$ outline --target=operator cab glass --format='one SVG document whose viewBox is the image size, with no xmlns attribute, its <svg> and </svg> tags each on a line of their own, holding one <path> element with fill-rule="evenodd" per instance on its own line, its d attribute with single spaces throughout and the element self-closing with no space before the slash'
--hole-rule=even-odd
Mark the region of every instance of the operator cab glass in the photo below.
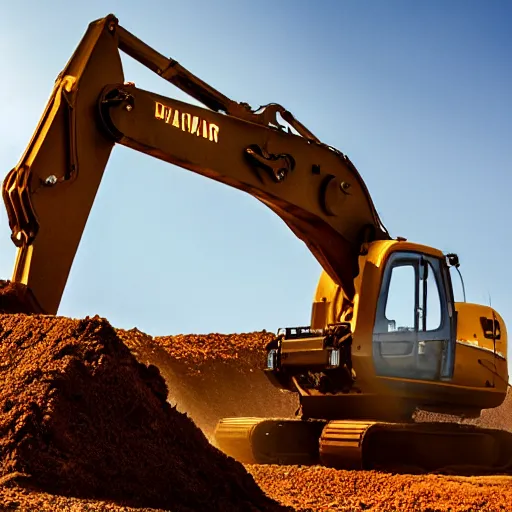
<svg viewBox="0 0 512 512">
<path fill-rule="evenodd" d="M 453 316 L 453 300 L 447 267 L 443 260 L 413 252 L 395 252 L 389 258 L 384 271 L 377 307 L 373 336 L 373 356 L 376 374 L 382 376 L 427 380 L 448 380 L 452 378 L 455 346 L 455 324 Z"/>
</svg>

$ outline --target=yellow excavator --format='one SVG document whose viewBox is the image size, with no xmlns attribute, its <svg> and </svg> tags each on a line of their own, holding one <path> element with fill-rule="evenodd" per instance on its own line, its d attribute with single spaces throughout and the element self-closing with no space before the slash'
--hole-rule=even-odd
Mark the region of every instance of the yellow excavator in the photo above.
<svg viewBox="0 0 512 512">
<path fill-rule="evenodd" d="M 267 348 L 266 376 L 279 388 L 298 393 L 300 400 L 299 418 L 227 418 L 220 421 L 215 434 L 216 446 L 243 462 L 270 463 L 319 463 L 349 468 L 379 467 L 383 463 L 405 464 L 430 470 L 460 463 L 500 469 L 510 462 L 509 438 L 504 433 L 460 424 L 416 423 L 411 419 L 416 408 L 475 418 L 482 409 L 500 406 L 506 395 L 508 383 L 506 327 L 500 315 L 491 307 L 454 301 L 450 268 L 459 268 L 458 256 L 391 236 L 381 222 L 360 174 L 347 156 L 319 140 L 285 108 L 273 103 L 254 111 L 248 104 L 234 102 L 189 72 L 176 61 L 163 56 L 120 26 L 114 15 L 92 22 L 58 79 L 42 117 L 21 160 L 3 181 L 3 196 L 14 243 L 18 248 L 12 282 L 25 290 L 31 312 L 56 315 L 77 248 L 114 144 L 121 144 L 244 191 L 271 208 L 306 245 L 324 270 L 317 288 L 310 326 L 282 329 Z M 205 109 L 143 90 L 124 79 L 120 50 L 203 104 Z"/>
</svg>

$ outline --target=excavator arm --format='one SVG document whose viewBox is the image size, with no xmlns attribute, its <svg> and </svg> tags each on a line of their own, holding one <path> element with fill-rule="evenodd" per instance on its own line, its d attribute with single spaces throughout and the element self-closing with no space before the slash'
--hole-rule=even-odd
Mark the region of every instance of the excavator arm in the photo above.
<svg viewBox="0 0 512 512">
<path fill-rule="evenodd" d="M 91 24 L 67 65 L 57 79 L 50 99 L 33 137 L 19 163 L 8 175 L 3 184 L 3 195 L 14 242 L 18 249 L 12 281 L 26 285 L 35 297 L 41 313 L 56 314 L 77 249 L 112 149 L 118 143 L 249 193 L 272 209 L 307 246 L 331 278 L 340 285 L 349 300 L 353 297 L 358 255 L 362 243 L 391 237 L 382 225 L 363 180 L 349 159 L 340 152 L 323 144 L 282 106 L 271 104 L 255 112 L 246 104 L 232 101 L 192 74 L 174 60 L 164 57 L 121 27 L 113 14 Z M 146 91 L 125 82 L 119 50 L 123 51 L 206 106 L 202 108 Z M 287 132 L 278 120 L 278 113 L 289 126 Z"/>
</svg>

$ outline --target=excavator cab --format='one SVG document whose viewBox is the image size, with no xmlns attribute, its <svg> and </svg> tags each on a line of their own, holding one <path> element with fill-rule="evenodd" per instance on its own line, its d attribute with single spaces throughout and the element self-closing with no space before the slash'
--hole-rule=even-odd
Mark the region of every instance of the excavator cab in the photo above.
<svg viewBox="0 0 512 512">
<path fill-rule="evenodd" d="M 406 251 L 396 251 L 391 254 L 383 272 L 381 286 L 377 302 L 373 334 L 373 360 L 376 375 L 399 378 L 437 381 L 452 379 L 454 370 L 456 325 L 453 309 L 453 299 L 448 270 L 442 259 L 425 254 Z"/>
<path fill-rule="evenodd" d="M 356 293 L 353 301 L 348 300 L 343 290 L 324 273 L 320 279 L 313 304 L 311 328 L 283 329 L 275 341 L 269 345 L 266 374 L 275 386 L 299 392 L 303 415 L 308 417 L 365 419 L 410 420 L 415 410 L 421 408 L 474 417 L 483 409 L 498 406 L 506 396 L 508 377 L 506 358 L 506 332 L 501 317 L 491 307 L 454 302 L 450 270 L 452 260 L 436 249 L 399 239 L 391 241 L 377 241 L 367 244 L 359 258 L 359 276 L 354 280 Z"/>
</svg>

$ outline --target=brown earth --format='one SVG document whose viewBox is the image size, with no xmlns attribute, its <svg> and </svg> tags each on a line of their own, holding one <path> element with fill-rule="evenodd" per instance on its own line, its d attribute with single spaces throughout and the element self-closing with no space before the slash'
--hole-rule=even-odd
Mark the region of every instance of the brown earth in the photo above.
<svg viewBox="0 0 512 512">
<path fill-rule="evenodd" d="M 106 321 L 99 318 L 79 320 L 38 316 L 0 314 L 0 510 L 35 511 L 110 511 L 127 512 L 280 510 L 274 500 L 297 511 L 360 510 L 390 511 L 395 510 L 428 511 L 512 510 L 512 477 L 489 477 L 419 476 L 374 472 L 350 472 L 318 467 L 242 466 L 213 448 L 192 421 L 180 411 L 186 411 L 209 436 L 218 418 L 234 415 L 293 416 L 298 403 L 294 395 L 277 391 L 256 369 L 264 364 L 264 346 L 273 336 L 267 333 L 197 336 L 150 337 L 136 330 L 116 332 Z M 485 412 L 479 421 L 483 426 L 512 428 L 512 399 L 511 395 L 499 410 Z M 170 388 L 169 397 L 175 408 L 166 401 L 166 384 L 152 365 L 157 363 Z M 0 311 L 10 310 L 3 299 L 0 285 Z M 23 295 L 17 305 L 23 308 Z"/>
<path fill-rule="evenodd" d="M 326 511 L 359 511 L 366 510 L 384 512 L 412 511 L 425 512 L 491 512 L 512 510 L 512 477 L 506 476 L 480 477 L 467 477 L 428 475 L 421 476 L 388 474 L 371 471 L 343 471 L 320 467 L 274 466 L 248 466 L 256 481 L 264 491 L 282 503 L 293 507 L 297 510 Z"/>
<path fill-rule="evenodd" d="M 348 472 L 319 467 L 273 466 L 247 466 L 247 470 L 251 473 L 260 487 L 271 497 L 296 511 L 304 512 L 351 511 L 394 512 L 495 512 L 500 511 L 509 512 L 512 508 L 512 477 L 450 477 L 431 475 L 420 477 L 372 472 Z M 68 497 L 20 486 L 12 483 L 0 486 L 0 511 L 35 512 L 168 512 L 179 509 L 155 509 L 124 506 L 114 502 Z M 215 510 L 207 507 L 195 509 L 201 511 Z M 239 508 L 240 512 L 251 509 Z"/>
<path fill-rule="evenodd" d="M 25 315 L 0 315 L 0 475 L 44 491 L 67 496 L 108 499 L 131 505 L 171 509 L 175 511 L 210 510 L 226 511 L 247 510 L 280 510 L 278 506 L 263 494 L 242 466 L 210 445 L 202 433 L 187 416 L 177 411 L 166 401 L 167 388 L 156 367 L 139 364 L 107 321 L 97 317 L 83 320 Z"/>
</svg>

